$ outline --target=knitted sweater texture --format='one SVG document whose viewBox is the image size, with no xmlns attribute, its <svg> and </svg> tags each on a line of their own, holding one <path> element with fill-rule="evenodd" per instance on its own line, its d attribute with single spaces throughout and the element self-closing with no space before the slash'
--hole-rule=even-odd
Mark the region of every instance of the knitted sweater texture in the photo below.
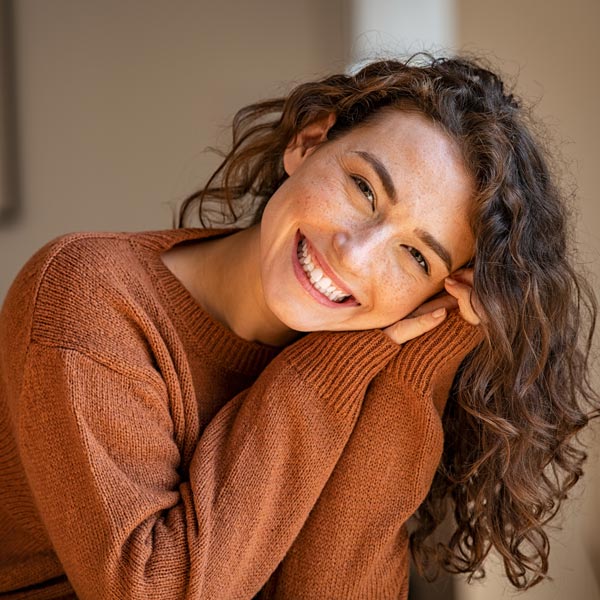
<svg viewBox="0 0 600 600">
<path fill-rule="evenodd" d="M 25 266 L 11 288 L 0 314 L 0 597 L 5 598 L 159 599 L 260 600 L 394 599 L 407 597 L 408 561 L 406 521 L 424 499 L 440 459 L 443 441 L 440 415 L 457 366 L 480 338 L 477 330 L 452 313 L 439 328 L 399 348 L 381 331 L 308 334 L 282 350 L 243 340 L 208 316 L 162 262 L 160 255 L 178 243 L 191 242 L 216 233 L 189 229 L 158 232 L 70 234 L 45 245 Z"/>
</svg>

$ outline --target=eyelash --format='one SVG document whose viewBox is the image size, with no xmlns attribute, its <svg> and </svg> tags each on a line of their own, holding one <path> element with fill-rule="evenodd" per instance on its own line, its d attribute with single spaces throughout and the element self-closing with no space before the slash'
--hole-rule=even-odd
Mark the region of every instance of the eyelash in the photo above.
<svg viewBox="0 0 600 600">
<path fill-rule="evenodd" d="M 419 266 L 424 270 L 426 274 L 429 274 L 430 270 L 427 262 L 423 255 L 416 249 L 410 246 L 405 246 L 405 247 L 413 257 Z"/>
<path fill-rule="evenodd" d="M 375 194 L 373 190 L 367 181 L 361 177 L 355 175 L 351 175 L 351 178 L 354 182 L 356 186 L 374 209 L 375 206 Z"/>
</svg>

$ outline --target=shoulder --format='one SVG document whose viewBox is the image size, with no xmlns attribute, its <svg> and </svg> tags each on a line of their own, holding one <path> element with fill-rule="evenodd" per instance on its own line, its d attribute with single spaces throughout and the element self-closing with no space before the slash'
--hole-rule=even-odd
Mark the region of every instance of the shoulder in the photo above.
<svg viewBox="0 0 600 600">
<path fill-rule="evenodd" d="M 98 251 L 103 247 L 116 249 L 117 246 L 127 246 L 128 235 L 115 233 L 87 233 L 73 233 L 60 236 L 48 242 L 42 247 L 28 260 L 19 273 L 9 293 L 15 293 L 14 288 L 20 289 L 25 288 L 28 294 L 36 299 L 42 286 L 62 277 L 65 281 L 69 281 L 75 276 L 84 274 L 86 269 L 93 261 L 101 258 Z"/>
<path fill-rule="evenodd" d="M 35 281 L 35 288 L 30 290 L 35 300 L 35 313 L 41 318 L 45 310 L 51 310 L 49 317 L 57 318 L 64 311 L 92 312 L 111 299 L 125 292 L 126 284 L 129 278 L 134 277 L 139 267 L 139 262 L 131 246 L 129 234 L 117 234 L 79 233 L 62 236 L 50 242 L 35 254 L 23 270 Z"/>
<path fill-rule="evenodd" d="M 152 234 L 132 233 L 75 233 L 57 237 L 43 247 L 26 263 L 9 291 L 4 309 L 4 320 L 12 323 L 13 335 L 22 340 L 27 339 L 38 343 L 81 351 L 93 356 L 105 352 L 127 352 L 147 344 L 144 323 L 151 323 L 158 313 L 159 302 L 146 266 L 140 258 L 140 252 L 136 245 L 138 241 L 152 241 Z"/>
<path fill-rule="evenodd" d="M 84 277 L 90 275 L 90 270 L 104 272 L 109 272 L 109 268 L 113 266 L 128 268 L 131 263 L 137 263 L 141 253 L 160 253 L 178 243 L 211 236 L 222 232 L 196 229 L 165 230 L 134 232 L 80 232 L 65 234 L 50 241 L 37 251 L 24 266 L 17 279 L 35 279 L 39 284 L 60 275 L 65 269 L 69 277 L 80 275 Z"/>
</svg>

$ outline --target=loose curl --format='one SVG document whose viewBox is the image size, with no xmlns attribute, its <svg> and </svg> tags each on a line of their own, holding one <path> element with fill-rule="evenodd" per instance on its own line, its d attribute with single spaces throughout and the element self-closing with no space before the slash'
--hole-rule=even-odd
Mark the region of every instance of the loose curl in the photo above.
<svg viewBox="0 0 600 600">
<path fill-rule="evenodd" d="M 336 75 L 298 86 L 287 97 L 249 105 L 238 112 L 233 123 L 233 146 L 204 188 L 188 198 L 181 207 L 178 226 L 182 227 L 193 206 L 199 204 L 201 223 L 207 224 L 206 199 L 227 207 L 233 220 L 241 209 L 258 221 L 265 204 L 286 178 L 282 160 L 285 149 L 303 127 L 331 112 L 337 117 L 327 136 L 331 140 L 372 118 L 381 109 L 414 110 L 428 117 L 456 141 L 476 187 L 471 224 L 475 238 L 474 285 L 481 307 L 483 342 L 464 360 L 456 376 L 443 418 L 446 447 L 428 496 L 417 511 L 410 541 L 414 561 L 419 571 L 431 580 L 441 569 L 483 577 L 483 563 L 493 546 L 502 557 L 508 578 L 515 587 L 525 589 L 541 581 L 548 572 L 549 539 L 544 529 L 581 475 L 586 455 L 574 436 L 600 411 L 589 380 L 589 359 L 597 305 L 591 288 L 572 266 L 567 243 L 569 239 L 567 205 L 555 183 L 539 142 L 534 139 L 527 114 L 496 74 L 469 59 L 438 59 L 421 54 L 404 63 L 392 60 L 371 63 L 353 75 Z M 447 542 L 431 542 L 433 533 L 453 507 L 453 533 Z"/>
</svg>

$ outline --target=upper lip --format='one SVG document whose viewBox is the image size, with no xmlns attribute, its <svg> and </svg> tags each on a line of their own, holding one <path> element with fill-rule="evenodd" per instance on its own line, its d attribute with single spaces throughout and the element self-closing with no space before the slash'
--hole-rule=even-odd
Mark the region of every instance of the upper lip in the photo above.
<svg viewBox="0 0 600 600">
<path fill-rule="evenodd" d="M 353 296 L 352 292 L 348 288 L 348 287 L 335 273 L 318 250 L 311 243 L 306 236 L 303 236 L 308 245 L 310 254 L 314 256 L 320 267 L 324 273 L 341 292 L 348 295 Z"/>
</svg>

